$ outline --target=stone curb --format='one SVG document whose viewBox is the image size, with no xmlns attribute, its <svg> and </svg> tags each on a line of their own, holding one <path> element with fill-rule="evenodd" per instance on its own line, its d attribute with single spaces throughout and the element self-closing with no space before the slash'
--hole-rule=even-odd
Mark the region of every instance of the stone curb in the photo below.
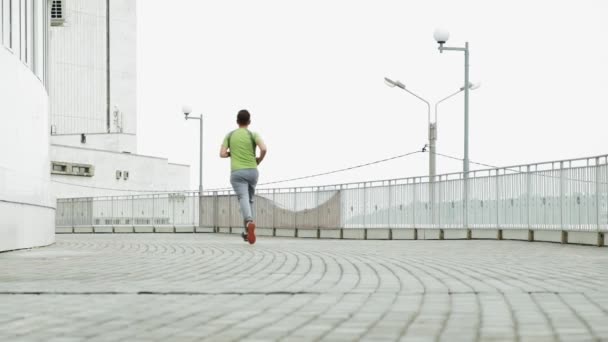
<svg viewBox="0 0 608 342">
<path fill-rule="evenodd" d="M 259 236 L 289 237 L 294 238 L 323 239 L 374 240 L 447 240 L 458 239 L 511 240 L 549 242 L 566 244 L 589 245 L 603 247 L 608 245 L 608 236 L 607 232 L 587 231 L 509 229 L 478 228 L 474 229 L 450 228 L 446 229 L 426 228 L 325 228 L 316 229 L 271 228 L 259 227 Z M 56 234 L 88 234 L 92 233 L 101 234 L 124 233 L 215 233 L 230 234 L 241 233 L 231 228 L 224 227 L 220 228 L 185 226 L 62 226 L 56 228 Z"/>
</svg>

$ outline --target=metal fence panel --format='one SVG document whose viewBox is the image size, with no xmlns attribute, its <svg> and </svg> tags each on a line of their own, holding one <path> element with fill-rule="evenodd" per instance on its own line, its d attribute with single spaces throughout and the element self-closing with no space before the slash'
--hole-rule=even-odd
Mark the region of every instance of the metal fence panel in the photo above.
<svg viewBox="0 0 608 342">
<path fill-rule="evenodd" d="M 319 187 L 260 189 L 254 198 L 254 211 L 258 227 L 267 228 L 467 228 L 542 229 L 585 231 L 608 231 L 608 155 L 590 158 L 526 165 L 497 169 L 472 171 L 466 180 L 462 173 L 437 176 L 433 183 L 426 177 L 422 177 Z M 56 226 L 186 225 L 212 227 L 243 227 L 237 196 L 231 191 L 204 192 L 201 201 L 197 192 L 184 192 L 131 196 L 61 199 L 57 200 Z M 465 181 L 467 185 L 468 202 L 464 201 Z"/>
</svg>

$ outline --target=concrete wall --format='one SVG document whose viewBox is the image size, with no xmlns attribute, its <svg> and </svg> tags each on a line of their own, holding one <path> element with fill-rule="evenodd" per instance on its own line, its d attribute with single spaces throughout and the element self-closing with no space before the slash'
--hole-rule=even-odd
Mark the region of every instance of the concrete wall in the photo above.
<svg viewBox="0 0 608 342">
<path fill-rule="evenodd" d="M 55 201 L 50 192 L 49 178 L 48 97 L 43 85 L 27 66 L 8 50 L 0 46 L 0 122 L 4 123 L 0 127 L 0 251 L 47 245 L 54 242 Z"/>
<path fill-rule="evenodd" d="M 51 143 L 57 145 L 65 145 L 77 147 L 107 150 L 118 152 L 123 152 L 136 153 L 136 142 L 137 138 L 135 134 L 115 133 L 109 134 L 106 133 L 102 134 L 85 134 L 86 142 L 82 143 L 81 134 L 55 135 L 51 137 Z"/>
<path fill-rule="evenodd" d="M 56 161 L 91 165 L 95 168 L 93 177 L 52 174 L 52 180 L 57 181 L 52 184 L 53 193 L 58 198 L 110 196 L 137 194 L 133 190 L 145 192 L 189 189 L 189 166 L 185 165 L 169 164 L 167 159 L 133 154 L 61 145 L 51 145 L 51 160 Z M 129 179 L 116 179 L 116 171 L 129 171 Z M 121 189 L 121 191 L 114 191 L 108 189 Z M 47 172 L 51 168 L 47 166 Z M 68 183 L 76 185 L 62 184 Z"/>
<path fill-rule="evenodd" d="M 172 163 L 168 163 L 167 168 L 167 188 L 170 190 L 180 189 L 180 186 L 185 187 L 181 190 L 191 190 L 198 189 L 198 186 L 190 187 L 190 181 L 189 183 L 190 175 L 190 169 L 189 165 L 178 164 Z"/>
</svg>

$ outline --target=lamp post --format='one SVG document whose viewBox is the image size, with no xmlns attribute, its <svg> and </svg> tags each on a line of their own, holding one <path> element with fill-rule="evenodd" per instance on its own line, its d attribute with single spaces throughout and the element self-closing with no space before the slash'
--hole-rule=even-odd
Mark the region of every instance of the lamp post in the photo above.
<svg viewBox="0 0 608 342">
<path fill-rule="evenodd" d="M 463 166 L 464 188 L 463 197 L 464 207 L 464 228 L 468 229 L 468 195 L 469 161 L 469 87 L 466 85 L 469 85 L 469 46 L 468 42 L 465 43 L 465 47 L 445 47 L 444 45 L 449 39 L 450 34 L 447 30 L 441 29 L 436 29 L 434 33 L 434 38 L 439 45 L 439 50 L 441 54 L 444 51 L 459 51 L 464 52 L 465 60 L 465 74 L 464 76 L 465 80 L 464 99 L 464 155 Z"/>
<path fill-rule="evenodd" d="M 459 51 L 464 52 L 465 58 L 465 76 L 464 84 L 469 86 L 469 45 L 467 41 L 464 48 L 460 47 L 445 47 L 444 45 L 448 40 L 450 35 L 447 30 L 437 29 L 434 33 L 434 37 L 438 44 L 440 53 L 444 51 Z M 463 169 L 464 177 L 468 179 L 469 165 L 469 87 L 465 87 L 464 92 L 464 130 L 465 128 L 464 137 L 464 154 Z"/>
<path fill-rule="evenodd" d="M 200 145 L 199 150 L 199 222 L 198 226 L 202 228 L 202 221 L 203 205 L 202 201 L 203 195 L 203 150 L 202 152 L 203 146 L 203 118 L 202 114 L 198 117 L 190 117 L 189 115 L 192 111 L 192 107 L 185 105 L 182 108 L 186 120 L 199 120 L 200 139 L 199 140 Z"/>
<path fill-rule="evenodd" d="M 407 89 L 405 85 L 399 81 L 394 81 L 386 77 L 385 76 L 384 80 L 387 86 L 392 87 L 392 88 L 396 87 L 400 88 L 424 102 L 427 106 L 428 112 L 427 112 L 429 135 L 429 148 L 430 152 L 429 159 L 429 181 L 432 182 L 434 181 L 436 173 L 435 154 L 435 142 L 436 138 L 435 129 L 435 124 L 431 122 L 431 107 L 429 102 L 423 98 Z"/>
</svg>

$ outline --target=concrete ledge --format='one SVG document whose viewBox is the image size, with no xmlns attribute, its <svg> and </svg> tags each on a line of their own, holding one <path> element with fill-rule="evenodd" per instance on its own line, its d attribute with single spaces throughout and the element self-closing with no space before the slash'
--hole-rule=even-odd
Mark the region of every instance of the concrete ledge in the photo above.
<svg viewBox="0 0 608 342">
<path fill-rule="evenodd" d="M 134 232 L 137 233 L 154 233 L 154 227 L 152 226 L 134 226 Z"/>
<path fill-rule="evenodd" d="M 110 234 L 114 232 L 114 230 L 112 226 L 95 226 L 93 227 L 94 233 L 110 233 Z"/>
<path fill-rule="evenodd" d="M 343 229 L 342 238 L 345 239 L 351 239 L 364 240 L 366 237 L 366 229 L 360 228 L 345 228 Z M 335 237 L 338 238 L 340 237 Z"/>
<path fill-rule="evenodd" d="M 533 240 L 535 241 L 552 242 L 562 243 L 563 242 L 562 237 L 562 231 L 560 230 L 534 230 Z"/>
<path fill-rule="evenodd" d="M 367 240 L 387 240 L 391 238 L 391 231 L 390 229 L 380 228 L 368 228 L 367 231 Z"/>
<path fill-rule="evenodd" d="M 114 228 L 114 232 L 117 233 L 134 233 L 134 229 L 133 226 L 115 226 Z"/>
<path fill-rule="evenodd" d="M 69 227 L 56 227 L 55 229 L 55 233 L 58 234 L 69 234 L 73 233 L 72 227 L 71 226 Z"/>
<path fill-rule="evenodd" d="M 94 233 L 94 230 L 92 226 L 78 226 L 74 227 L 74 233 Z"/>
<path fill-rule="evenodd" d="M 296 229 L 288 228 L 277 228 L 276 231 L 276 236 L 279 237 L 296 237 Z"/>
<path fill-rule="evenodd" d="M 175 233 L 193 233 L 194 231 L 194 226 L 175 226 Z"/>
<path fill-rule="evenodd" d="M 229 234 L 231 233 L 231 228 L 225 227 L 220 227 L 218 232 L 220 233 Z"/>
<path fill-rule="evenodd" d="M 395 228 L 393 229 L 392 230 L 392 239 L 395 240 L 415 240 L 416 238 L 416 231 L 415 229 L 407 228 Z"/>
<path fill-rule="evenodd" d="M 174 226 L 168 226 L 164 225 L 166 226 L 156 226 L 154 227 L 154 231 L 157 233 L 174 233 Z"/>
<path fill-rule="evenodd" d="M 577 244 L 592 245 L 597 246 L 603 243 L 602 238 L 600 233 L 596 232 L 591 232 L 569 231 L 567 237 L 567 242 L 570 243 Z"/>
<path fill-rule="evenodd" d="M 211 227 L 195 227 L 195 232 L 198 233 L 213 233 L 215 232 L 215 228 Z"/>
<path fill-rule="evenodd" d="M 468 231 L 467 229 L 455 228 L 445 228 L 447 229 L 443 229 L 443 238 L 446 239 L 467 239 L 468 237 Z M 418 233 L 420 237 L 421 232 L 424 233 L 423 231 L 427 231 L 427 229 L 420 229 L 419 228 Z M 439 239 L 439 237 L 434 237 L 431 239 Z M 437 236 L 437 233 L 434 233 L 433 236 Z"/>
<path fill-rule="evenodd" d="M 499 230 L 497 229 L 491 228 L 493 229 L 472 229 L 471 232 L 471 238 L 474 239 L 498 239 L 499 235 Z"/>
<path fill-rule="evenodd" d="M 528 241 L 529 239 L 529 230 L 527 229 L 502 229 L 502 236 L 503 240 L 519 240 Z"/>
<path fill-rule="evenodd" d="M 320 229 L 319 232 L 320 234 L 320 238 L 331 239 L 341 239 L 342 237 L 342 232 L 344 232 L 349 229 Z"/>
<path fill-rule="evenodd" d="M 256 235 L 261 236 L 273 236 L 273 229 L 271 228 L 256 228 Z"/>
<path fill-rule="evenodd" d="M 420 240 L 424 239 L 425 240 L 436 240 L 441 239 L 443 234 L 442 233 L 441 229 L 418 229 L 418 239 Z"/>
<path fill-rule="evenodd" d="M 319 236 L 319 230 L 317 229 L 298 229 L 297 232 L 297 237 L 302 238 L 318 238 Z"/>
</svg>

